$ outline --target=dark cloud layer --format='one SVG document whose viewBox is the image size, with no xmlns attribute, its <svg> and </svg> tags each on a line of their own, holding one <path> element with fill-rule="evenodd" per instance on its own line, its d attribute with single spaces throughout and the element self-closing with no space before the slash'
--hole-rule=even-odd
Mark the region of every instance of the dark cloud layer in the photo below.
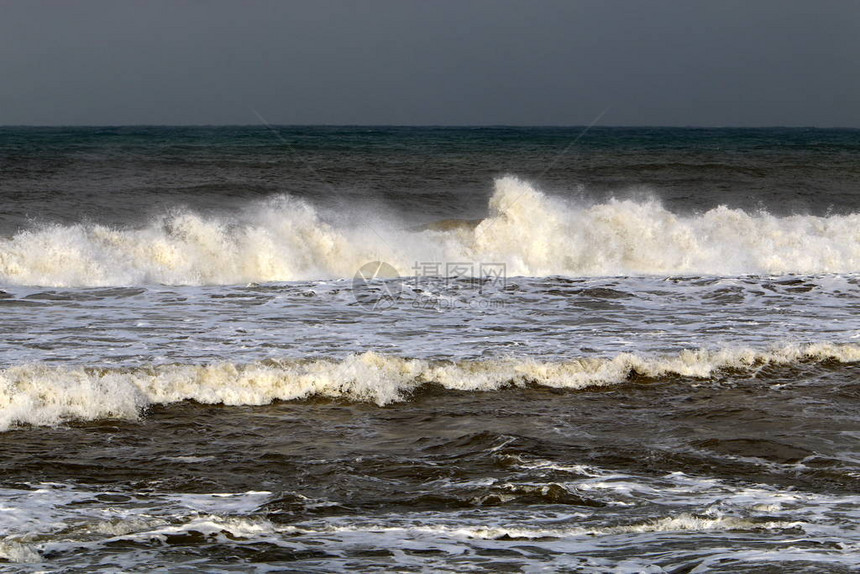
<svg viewBox="0 0 860 574">
<path fill-rule="evenodd" d="M 540 0 L 534 2 L 501 0 L 421 1 L 404 0 L 234 1 L 112 1 L 50 2 L 0 0 L 0 124 L 256 124 L 252 107 L 274 124 L 585 124 L 610 106 L 603 123 L 615 125 L 800 125 L 860 127 L 860 2 L 849 0 L 698 1 Z"/>
</svg>

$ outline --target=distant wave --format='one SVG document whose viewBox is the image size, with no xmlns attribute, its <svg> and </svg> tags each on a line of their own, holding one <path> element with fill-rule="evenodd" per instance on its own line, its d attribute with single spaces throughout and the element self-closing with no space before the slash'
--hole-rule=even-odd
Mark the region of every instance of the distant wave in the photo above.
<svg viewBox="0 0 860 574">
<path fill-rule="evenodd" d="M 60 367 L 43 364 L 17 365 L 0 370 L 0 431 L 20 424 L 53 425 L 71 420 L 93 420 L 107 418 L 136 419 L 144 409 L 152 405 L 190 400 L 205 404 L 256 405 L 318 397 L 370 402 L 383 405 L 405 400 L 420 387 L 433 383 L 451 391 L 492 391 L 511 386 L 536 385 L 564 389 L 579 389 L 623 383 L 635 375 L 651 378 L 672 377 L 708 379 L 730 370 L 753 374 L 762 366 L 831 361 L 850 363 L 860 361 L 860 344 L 825 344 L 791 345 L 765 350 L 747 349 L 691 350 L 667 356 L 618 355 L 610 358 L 588 357 L 560 362 L 544 362 L 528 359 L 447 362 L 402 358 L 369 352 L 340 359 L 266 361 L 248 364 L 170 365 L 133 368 Z"/>
<path fill-rule="evenodd" d="M 408 276 L 417 262 L 505 262 L 507 276 L 574 276 L 651 275 L 693 273 L 720 275 L 849 272 L 860 271 L 860 214 L 821 217 L 802 215 L 783 217 L 719 207 L 698 215 L 684 216 L 667 211 L 658 201 L 611 200 L 598 205 L 586 205 L 548 196 L 518 178 L 506 177 L 496 180 L 487 219 L 458 223 L 449 221 L 412 230 L 397 221 L 379 216 L 356 225 L 354 214 L 323 215 L 310 203 L 284 195 L 250 207 L 231 217 L 204 216 L 187 210 L 164 216 L 139 229 L 120 229 L 90 224 L 39 226 L 0 240 L 0 283 L 59 287 L 136 285 L 145 284 L 202 285 L 352 277 L 365 262 L 383 259 Z"/>
</svg>

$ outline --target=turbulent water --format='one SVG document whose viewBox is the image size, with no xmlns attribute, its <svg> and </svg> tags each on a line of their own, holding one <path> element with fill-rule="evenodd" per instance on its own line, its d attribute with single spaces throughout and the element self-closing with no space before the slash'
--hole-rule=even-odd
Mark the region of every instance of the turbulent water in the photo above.
<svg viewBox="0 0 860 574">
<path fill-rule="evenodd" d="M 860 131 L 803 129 L 441 128 L 127 128 L 0 128 L 0 572 L 276 571 L 849 572 L 860 568 L 860 191 Z"/>
</svg>

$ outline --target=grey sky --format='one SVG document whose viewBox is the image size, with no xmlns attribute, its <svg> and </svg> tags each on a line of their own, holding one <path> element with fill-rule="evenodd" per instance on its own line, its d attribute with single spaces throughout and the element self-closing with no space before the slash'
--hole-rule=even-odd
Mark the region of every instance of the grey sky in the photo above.
<svg viewBox="0 0 860 574">
<path fill-rule="evenodd" d="M 657 0 L 415 1 L 409 0 L 219 1 L 0 1 L 0 124 L 254 124 L 253 107 L 274 124 L 586 124 L 609 105 L 603 125 L 804 125 L 860 127 L 860 0 Z"/>
</svg>

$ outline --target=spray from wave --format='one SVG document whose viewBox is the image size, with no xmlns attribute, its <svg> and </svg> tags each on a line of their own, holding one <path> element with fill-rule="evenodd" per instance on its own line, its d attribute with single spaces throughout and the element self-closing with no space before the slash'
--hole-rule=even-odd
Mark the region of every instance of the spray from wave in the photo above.
<svg viewBox="0 0 860 574">
<path fill-rule="evenodd" d="M 518 178 L 506 177 L 496 180 L 487 218 L 474 225 L 443 225 L 415 231 L 394 220 L 377 220 L 358 225 L 332 223 L 308 202 L 287 196 L 277 197 L 229 218 L 179 212 L 158 219 L 141 229 L 117 229 L 99 225 L 41 226 L 0 240 L 0 283 L 60 287 L 86 287 L 147 284 L 216 285 L 351 277 L 366 261 L 384 260 L 406 274 L 420 261 L 506 263 L 508 276 L 576 276 L 647 275 L 694 273 L 715 275 L 854 272 L 860 270 L 860 214 L 821 217 L 800 215 L 781 217 L 719 207 L 697 216 L 671 214 L 656 201 L 612 200 L 596 205 L 584 205 L 548 196 Z"/>
<path fill-rule="evenodd" d="M 860 344 L 818 344 L 762 349 L 687 350 L 672 356 L 643 356 L 623 353 L 611 358 L 588 357 L 560 362 L 543 362 L 527 359 L 508 359 L 479 361 L 437 362 L 388 356 L 370 352 L 339 359 L 267 361 L 249 364 L 171 365 L 123 369 L 21 365 L 0 370 L 0 431 L 19 424 L 51 425 L 70 420 L 93 420 L 107 418 L 136 419 L 142 410 L 152 405 L 191 400 L 203 404 L 254 405 L 316 397 L 372 402 L 381 406 L 405 400 L 423 385 L 436 384 L 446 389 L 461 391 L 492 391 L 511 386 L 537 385 L 562 389 L 579 389 L 623 383 L 635 374 L 650 378 L 674 376 L 699 379 L 709 379 L 728 369 L 752 373 L 765 366 L 830 361 L 849 363 L 860 361 Z"/>
</svg>

